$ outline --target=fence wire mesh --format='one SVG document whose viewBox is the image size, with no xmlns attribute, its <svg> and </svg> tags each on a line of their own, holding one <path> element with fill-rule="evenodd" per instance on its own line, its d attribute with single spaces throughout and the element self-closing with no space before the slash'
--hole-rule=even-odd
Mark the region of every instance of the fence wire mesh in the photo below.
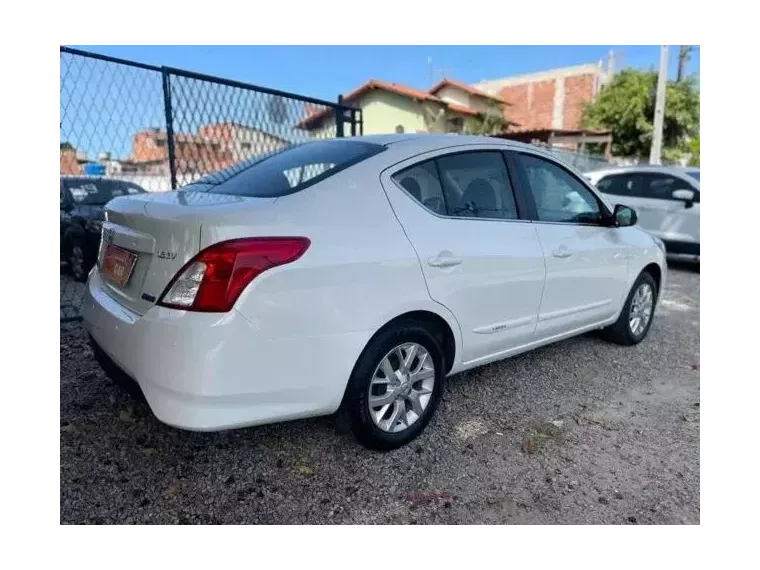
<svg viewBox="0 0 760 570">
<path fill-rule="evenodd" d="M 556 155 L 559 159 L 583 172 L 612 167 L 612 163 L 603 157 L 585 154 L 570 150 L 554 147 L 546 147 L 546 150 Z"/>
<path fill-rule="evenodd" d="M 139 192 L 162 192 L 177 188 L 211 172 L 296 144 L 319 138 L 328 138 L 361 133 L 360 111 L 345 105 L 265 88 L 177 69 L 148 65 L 61 47 L 60 58 L 61 293 L 61 321 L 79 319 L 85 278 L 96 260 L 105 203 L 116 196 Z"/>
<path fill-rule="evenodd" d="M 320 138 L 332 138 L 338 136 L 335 121 L 329 128 L 305 129 L 304 120 L 309 116 L 317 113 L 333 117 L 337 111 L 331 106 L 255 90 L 233 83 L 213 83 L 196 77 L 174 73 L 169 77 L 172 103 L 172 122 L 176 176 L 179 185 L 186 184 L 207 173 L 231 166 L 242 161 L 249 161 L 289 146 Z"/>
</svg>

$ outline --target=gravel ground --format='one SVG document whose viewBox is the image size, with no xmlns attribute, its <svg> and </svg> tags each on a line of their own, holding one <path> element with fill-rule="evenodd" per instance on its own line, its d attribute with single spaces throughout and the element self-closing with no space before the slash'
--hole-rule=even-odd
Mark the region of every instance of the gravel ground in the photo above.
<svg viewBox="0 0 760 570">
<path fill-rule="evenodd" d="M 60 318 L 63 320 L 75 317 L 79 314 L 85 288 L 85 284 L 76 282 L 70 277 L 62 271 L 60 277 Z"/>
<path fill-rule="evenodd" d="M 113 384 L 99 371 L 79 325 L 61 326 L 61 523 L 258 523 L 269 524 L 356 523 L 455 523 L 698 524 L 700 519 L 699 425 L 699 274 L 686 267 L 671 265 L 668 288 L 647 340 L 635 347 L 617 347 L 589 334 L 450 378 L 436 416 L 420 438 L 407 447 L 385 454 L 367 451 L 337 429 L 330 417 L 213 434 L 183 432 L 160 424 L 145 405 Z"/>
</svg>

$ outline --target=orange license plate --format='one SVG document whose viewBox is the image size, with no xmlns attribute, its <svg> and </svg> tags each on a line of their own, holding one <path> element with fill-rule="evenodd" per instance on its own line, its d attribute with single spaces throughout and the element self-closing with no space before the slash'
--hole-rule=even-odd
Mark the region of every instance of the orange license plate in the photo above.
<svg viewBox="0 0 760 570">
<path fill-rule="evenodd" d="M 107 248 L 102 261 L 101 270 L 105 277 L 116 284 L 120 287 L 124 287 L 128 282 L 137 260 L 137 256 L 131 252 L 110 244 Z"/>
</svg>

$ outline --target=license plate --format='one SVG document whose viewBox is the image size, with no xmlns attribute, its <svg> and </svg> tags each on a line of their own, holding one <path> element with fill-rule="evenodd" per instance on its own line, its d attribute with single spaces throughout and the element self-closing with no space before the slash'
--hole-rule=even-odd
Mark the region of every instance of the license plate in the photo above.
<svg viewBox="0 0 760 570">
<path fill-rule="evenodd" d="M 120 287 L 124 287 L 128 282 L 133 270 L 135 264 L 137 260 L 137 256 L 131 252 L 113 245 L 109 245 L 106 250 L 101 266 L 101 271 L 105 277 L 116 284 Z"/>
</svg>

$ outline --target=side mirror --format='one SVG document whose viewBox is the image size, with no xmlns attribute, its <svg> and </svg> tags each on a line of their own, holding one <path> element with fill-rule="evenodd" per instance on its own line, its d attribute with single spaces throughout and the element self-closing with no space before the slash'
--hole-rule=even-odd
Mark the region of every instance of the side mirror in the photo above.
<svg viewBox="0 0 760 570">
<path fill-rule="evenodd" d="M 693 206 L 695 195 L 695 191 L 688 189 L 679 189 L 672 192 L 673 199 L 685 202 L 685 207 L 689 208 Z"/>
<path fill-rule="evenodd" d="M 626 227 L 635 225 L 637 222 L 637 214 L 632 208 L 619 204 L 615 206 L 613 214 L 614 227 Z"/>
</svg>

